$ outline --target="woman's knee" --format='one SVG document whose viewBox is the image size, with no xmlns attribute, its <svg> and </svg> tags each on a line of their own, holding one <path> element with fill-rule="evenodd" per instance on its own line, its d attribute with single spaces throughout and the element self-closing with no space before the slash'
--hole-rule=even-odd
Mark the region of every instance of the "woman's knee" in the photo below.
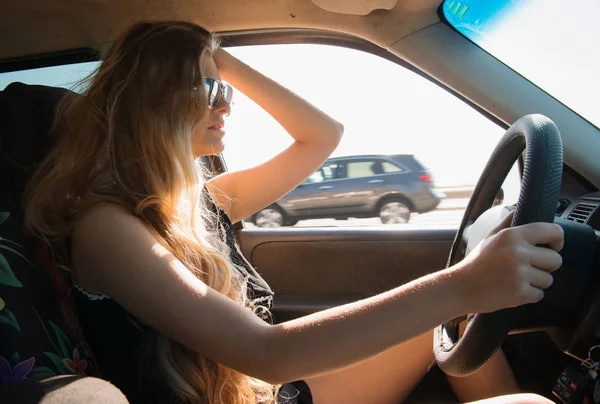
<svg viewBox="0 0 600 404">
<path fill-rule="evenodd" d="M 38 403 L 49 404 L 78 404 L 83 403 L 98 404 L 102 403 L 111 404 L 127 404 L 128 401 L 118 388 L 104 380 L 92 377 L 74 376 L 60 376 L 42 380 L 26 380 L 19 382 L 4 384 L 0 390 L 0 402 L 16 402 L 26 404 L 34 404 Z"/>
<path fill-rule="evenodd" d="M 554 402 L 542 396 L 536 394 L 528 393 L 521 393 L 519 394 L 507 395 L 478 401 L 471 404 L 554 404 Z"/>
<path fill-rule="evenodd" d="M 48 403 L 78 403 L 83 402 L 97 404 L 95 403 L 125 404 L 129 402 L 119 389 L 107 381 L 98 378 L 90 377 L 81 377 L 70 382 L 57 389 L 47 393 L 44 399 L 44 404 L 49 400 Z"/>
<path fill-rule="evenodd" d="M 511 403 L 518 404 L 554 404 L 554 402 L 540 395 L 535 394 L 531 393 L 524 393 L 515 395 L 515 401 L 511 401 Z"/>
</svg>

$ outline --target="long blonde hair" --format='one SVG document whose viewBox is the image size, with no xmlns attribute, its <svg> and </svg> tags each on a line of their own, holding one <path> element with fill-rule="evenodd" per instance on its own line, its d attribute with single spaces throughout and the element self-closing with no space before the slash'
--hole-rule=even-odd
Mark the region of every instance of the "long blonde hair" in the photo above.
<svg viewBox="0 0 600 404">
<path fill-rule="evenodd" d="M 26 218 L 29 227 L 56 247 L 69 238 L 76 218 L 92 205 L 101 201 L 109 201 L 121 205 L 147 225 L 159 241 L 199 278 L 212 288 L 247 306 L 246 284 L 229 257 L 229 250 L 216 223 L 218 217 L 209 207 L 202 188 L 207 173 L 194 158 L 191 145 L 191 129 L 206 110 L 206 95 L 196 89 L 204 89 L 200 60 L 205 50 L 213 51 L 217 45 L 213 36 L 201 27 L 185 22 L 139 22 L 132 27 L 113 43 L 98 69 L 82 86 L 83 95 L 74 94 L 65 99 L 59 109 L 53 133 L 57 135 L 56 143 L 31 179 L 27 196 Z M 186 347 L 159 333 L 149 337 L 152 352 L 160 368 L 159 378 L 169 386 L 180 403 L 242 403 L 273 402 L 275 388 L 196 354 Z M 102 182 L 102 178 L 109 178 L 108 186 L 89 187 Z"/>
</svg>

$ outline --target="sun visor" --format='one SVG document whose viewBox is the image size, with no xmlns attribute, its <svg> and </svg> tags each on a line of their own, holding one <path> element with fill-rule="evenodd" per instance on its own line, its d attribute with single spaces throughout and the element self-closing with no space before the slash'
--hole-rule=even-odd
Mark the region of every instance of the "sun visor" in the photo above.
<svg viewBox="0 0 600 404">
<path fill-rule="evenodd" d="M 377 9 L 392 10 L 400 0 L 311 0 L 314 4 L 323 9 L 332 12 L 353 15 L 366 15 Z"/>
</svg>

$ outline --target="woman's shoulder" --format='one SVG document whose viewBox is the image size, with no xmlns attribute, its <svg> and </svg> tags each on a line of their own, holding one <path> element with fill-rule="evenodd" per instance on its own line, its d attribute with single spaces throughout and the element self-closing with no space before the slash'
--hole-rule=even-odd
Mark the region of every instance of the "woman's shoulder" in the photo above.
<svg viewBox="0 0 600 404">
<path fill-rule="evenodd" d="M 116 203 L 106 202 L 99 202 L 81 212 L 75 220 L 70 239 L 70 261 L 71 267 L 78 279 L 79 284 L 87 290 L 96 293 L 107 293 L 99 285 L 98 279 L 102 273 L 111 272 L 108 266 L 114 266 L 116 259 L 125 252 L 134 253 L 139 256 L 144 255 L 143 248 L 128 249 L 124 250 L 124 246 L 152 245 L 155 241 L 152 235 L 139 219 L 137 218 L 124 207 Z M 149 247 L 146 254 L 152 254 Z"/>
<path fill-rule="evenodd" d="M 71 243 L 93 239 L 97 236 L 109 236 L 113 234 L 117 236 L 126 230 L 126 234 L 132 232 L 144 232 L 149 231 L 140 219 L 124 206 L 115 202 L 104 201 L 100 201 L 85 208 L 78 212 L 73 223 L 71 238 Z"/>
<path fill-rule="evenodd" d="M 130 241 L 134 239 L 147 241 L 153 243 L 156 241 L 146 225 L 130 211 L 123 206 L 117 203 L 107 202 L 102 201 L 86 208 L 78 214 L 74 222 L 71 237 L 71 244 L 73 251 L 80 250 L 91 252 L 96 248 L 104 248 L 117 245 L 120 243 Z"/>
<path fill-rule="evenodd" d="M 122 205 L 114 202 L 105 201 L 101 201 L 87 207 L 78 214 L 74 223 L 75 226 L 84 225 L 95 219 L 104 218 L 123 218 L 128 216 L 132 218 L 136 218 Z"/>
</svg>

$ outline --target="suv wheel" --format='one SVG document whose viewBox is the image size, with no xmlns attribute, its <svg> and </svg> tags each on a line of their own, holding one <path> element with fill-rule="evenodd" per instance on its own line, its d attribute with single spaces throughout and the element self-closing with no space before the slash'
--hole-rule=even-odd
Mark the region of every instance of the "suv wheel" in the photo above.
<svg viewBox="0 0 600 404">
<path fill-rule="evenodd" d="M 380 205 L 379 210 L 379 216 L 383 224 L 404 224 L 409 222 L 411 211 L 408 205 L 402 200 L 397 199 L 395 200 L 389 200 L 385 201 Z"/>
<path fill-rule="evenodd" d="M 271 228 L 279 227 L 283 226 L 284 222 L 284 218 L 282 212 L 278 209 L 274 207 L 267 207 L 257 213 L 254 222 L 258 227 Z"/>
</svg>

